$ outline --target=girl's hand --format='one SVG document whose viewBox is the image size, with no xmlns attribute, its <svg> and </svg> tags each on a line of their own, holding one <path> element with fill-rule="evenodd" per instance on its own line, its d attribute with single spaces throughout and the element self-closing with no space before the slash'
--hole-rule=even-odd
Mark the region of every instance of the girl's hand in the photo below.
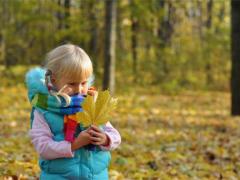
<svg viewBox="0 0 240 180">
<path fill-rule="evenodd" d="M 87 92 L 88 95 L 95 96 L 99 93 L 97 91 L 94 87 L 90 87 Z"/>
<path fill-rule="evenodd" d="M 72 151 L 73 151 L 80 148 L 81 147 L 82 147 L 91 143 L 92 139 L 91 141 L 91 135 L 89 133 L 90 128 L 88 128 L 88 129 L 81 132 L 71 145 L 71 147 Z"/>
<path fill-rule="evenodd" d="M 101 145 L 106 146 L 109 144 L 109 138 L 101 129 L 94 125 L 92 125 L 89 130 L 89 134 L 91 135 L 91 144 L 97 145 Z"/>
<path fill-rule="evenodd" d="M 94 100 L 95 102 L 98 95 L 98 92 L 96 91 L 94 87 L 90 87 L 87 92 L 88 95 L 90 95 L 94 97 Z"/>
</svg>

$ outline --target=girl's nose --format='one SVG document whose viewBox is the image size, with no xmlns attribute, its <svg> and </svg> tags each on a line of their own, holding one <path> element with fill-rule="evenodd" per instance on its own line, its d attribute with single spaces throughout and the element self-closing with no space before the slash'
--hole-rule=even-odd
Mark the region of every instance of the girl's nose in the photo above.
<svg viewBox="0 0 240 180">
<path fill-rule="evenodd" d="M 77 89 L 77 92 L 81 93 L 82 89 L 82 85 L 80 84 Z"/>
</svg>

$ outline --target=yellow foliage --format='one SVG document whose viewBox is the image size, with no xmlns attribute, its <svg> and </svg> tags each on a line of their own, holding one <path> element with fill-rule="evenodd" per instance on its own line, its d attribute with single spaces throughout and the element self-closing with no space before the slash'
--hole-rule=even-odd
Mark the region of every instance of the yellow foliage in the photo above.
<svg viewBox="0 0 240 180">
<path fill-rule="evenodd" d="M 116 98 L 112 98 L 108 90 L 104 91 L 100 91 L 97 97 L 96 101 L 94 101 L 94 97 L 89 95 L 87 96 L 82 105 L 83 111 L 76 114 L 77 118 L 77 121 L 80 123 L 85 127 L 87 127 L 91 125 L 92 124 L 97 125 L 97 126 L 105 124 L 107 122 L 111 112 L 115 109 L 117 103 L 117 99 Z"/>
</svg>

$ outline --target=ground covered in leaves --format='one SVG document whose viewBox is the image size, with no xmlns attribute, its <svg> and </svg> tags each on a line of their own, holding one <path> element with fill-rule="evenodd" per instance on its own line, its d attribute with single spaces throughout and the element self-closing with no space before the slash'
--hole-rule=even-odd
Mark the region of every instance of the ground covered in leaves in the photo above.
<svg viewBox="0 0 240 180">
<path fill-rule="evenodd" d="M 229 117 L 230 96 L 228 93 L 208 92 L 185 92 L 177 95 L 145 94 L 132 94 L 118 95 L 119 101 L 119 105 L 117 110 L 113 116 L 112 124 L 119 130 L 122 136 L 122 144 L 118 149 L 112 152 L 112 159 L 110 169 L 110 179 L 116 180 L 135 179 L 237 179 L 240 177 L 240 119 Z M 6 85 L 0 87 L 1 100 L 0 109 L 0 179 L 6 179 L 10 177 L 13 179 L 37 179 L 39 173 L 39 169 L 37 163 L 37 156 L 31 144 L 27 134 L 29 127 L 29 118 L 30 106 L 27 100 L 26 94 L 26 90 L 23 84 L 19 84 L 15 86 Z"/>
</svg>

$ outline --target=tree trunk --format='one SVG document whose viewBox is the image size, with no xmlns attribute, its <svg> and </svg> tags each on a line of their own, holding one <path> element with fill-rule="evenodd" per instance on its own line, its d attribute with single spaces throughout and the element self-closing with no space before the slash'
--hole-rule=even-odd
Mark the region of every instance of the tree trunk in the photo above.
<svg viewBox="0 0 240 180">
<path fill-rule="evenodd" d="M 121 52 L 125 52 L 126 50 L 126 46 L 124 28 L 122 24 L 123 16 L 123 14 L 125 13 L 121 12 L 125 10 L 119 6 L 117 6 L 117 15 L 116 19 L 117 17 L 116 24 L 117 30 L 116 34 L 117 33 L 116 37 L 117 41 L 117 47 L 122 50 L 124 50 Z"/>
<path fill-rule="evenodd" d="M 213 0 L 208 0 L 207 3 L 207 14 L 206 27 L 209 31 L 212 27 L 212 14 L 213 4 Z M 212 76 L 211 74 L 212 66 L 210 62 L 211 62 L 209 58 L 206 63 L 205 69 L 206 71 L 206 79 L 207 85 L 209 85 L 213 84 L 213 80 L 214 81 Z M 209 50 L 207 50 L 207 57 L 209 57 L 210 53 L 209 54 Z"/>
<path fill-rule="evenodd" d="M 159 45 L 159 49 L 163 50 L 167 47 L 171 45 L 171 38 L 174 31 L 173 22 L 174 24 L 172 17 L 174 16 L 174 12 L 175 10 L 172 4 L 172 2 L 163 0 L 161 1 L 159 1 L 158 8 L 160 11 L 161 9 L 164 11 L 164 15 L 162 19 L 161 17 L 159 20 L 160 27 L 159 25 L 158 31 Z M 168 64 L 166 58 L 162 57 L 160 51 L 157 52 L 157 53 L 159 64 L 158 66 L 161 66 L 162 72 L 159 76 L 160 79 L 165 79 L 165 75 L 166 77 L 168 75 L 170 70 L 169 69 Z"/>
<path fill-rule="evenodd" d="M 58 21 L 58 25 L 57 29 L 60 30 L 69 29 L 70 25 L 69 24 L 70 11 L 71 5 L 71 0 L 64 0 L 64 3 L 62 0 L 58 0 L 57 2 L 59 10 L 57 10 L 56 15 Z M 63 44 L 68 42 L 69 41 L 69 37 L 70 36 L 66 35 L 60 39 L 59 42 L 59 43 Z"/>
<path fill-rule="evenodd" d="M 207 5 L 207 15 L 208 19 L 207 17 L 206 27 L 210 29 L 212 25 L 212 14 L 213 4 L 213 0 L 208 0 Z"/>
<path fill-rule="evenodd" d="M 1 59 L 3 63 L 4 63 L 6 68 L 9 68 L 10 64 L 7 59 L 6 56 L 7 51 L 6 44 L 5 35 L 7 27 L 6 26 L 7 21 L 8 23 L 9 18 L 8 1 L 1 1 L 2 9 L 3 9 L 2 12 L 2 21 L 3 19 L 2 23 L 0 35 L 1 55 Z"/>
<path fill-rule="evenodd" d="M 57 4 L 58 2 L 58 6 L 59 10 L 57 10 L 56 15 L 58 21 L 58 25 L 57 29 L 59 30 L 63 29 L 63 20 L 64 16 L 60 9 L 61 9 L 62 5 L 61 0 L 58 0 Z"/>
<path fill-rule="evenodd" d="M 133 78 L 134 76 L 133 82 L 137 83 L 137 76 L 138 78 L 137 72 L 138 74 L 137 69 L 137 36 L 138 22 L 138 18 L 135 16 L 133 10 L 134 12 L 134 6 L 135 6 L 133 1 L 130 1 L 130 6 L 132 7 L 131 10 L 131 40 L 132 56 L 132 60 L 133 60 L 132 64 Z"/>
<path fill-rule="evenodd" d="M 2 24 L 0 34 L 0 56 L 1 54 L 0 59 L 0 63 L 5 64 L 7 67 L 7 63 L 5 61 L 5 52 L 6 54 L 5 50 L 6 52 L 5 45 L 5 32 L 4 34 L 5 30 L 5 24 L 7 21 L 7 16 L 6 18 L 7 14 L 6 12 L 7 10 L 7 1 L 1 1 L 2 9 L 2 15 L 1 13 L 2 19 Z"/>
<path fill-rule="evenodd" d="M 98 43 L 99 31 L 97 15 L 99 13 L 96 2 L 91 1 L 87 2 L 89 3 L 87 7 L 88 8 L 89 18 L 90 23 L 91 21 L 90 31 L 91 35 L 90 44 L 90 51 L 93 58 L 92 60 L 94 65 L 94 68 L 95 72 L 98 72 L 98 62 L 100 59 L 99 60 L 98 49 Z"/>
<path fill-rule="evenodd" d="M 106 27 L 105 33 L 106 31 L 105 38 L 105 55 L 104 70 L 103 89 L 108 89 L 108 87 L 112 95 L 113 93 L 114 95 L 115 77 L 115 51 L 116 31 L 116 14 L 117 16 L 116 7 L 116 0 L 106 0 L 105 3 L 106 16 L 105 19 L 105 29 Z"/>
<path fill-rule="evenodd" d="M 5 43 L 4 34 L 4 30 L 1 30 L 0 35 L 0 56 L 1 54 L 0 59 L 0 63 L 1 65 L 3 61 L 4 63 L 5 59 Z"/>
<path fill-rule="evenodd" d="M 232 25 L 231 32 L 231 45 L 232 61 L 231 80 L 231 94 L 232 92 L 231 101 L 231 106 L 232 104 L 231 110 L 231 114 L 234 115 L 240 115 L 240 53 L 239 55 L 240 49 L 240 2 L 236 0 L 231 0 L 231 27 Z"/>
<path fill-rule="evenodd" d="M 64 3 L 64 11 L 65 9 L 64 13 L 65 11 L 64 16 L 64 25 L 65 29 L 68 29 L 69 28 L 69 24 L 70 10 L 70 5 L 71 1 L 69 0 L 65 0 Z"/>
<path fill-rule="evenodd" d="M 137 76 L 138 78 L 137 73 L 137 31 L 138 21 L 137 19 L 133 17 L 132 20 L 132 24 L 131 28 L 132 32 L 132 42 L 131 47 L 132 45 L 132 50 L 133 66 L 133 70 L 134 82 L 137 82 Z"/>
<path fill-rule="evenodd" d="M 173 33 L 173 23 L 171 17 L 173 16 L 174 10 L 173 6 L 171 2 L 160 1 L 159 4 L 159 8 L 164 8 L 164 14 L 165 14 L 161 23 L 161 25 L 158 31 L 158 34 L 161 41 L 160 44 L 160 45 L 163 49 L 166 45 L 170 45 L 170 43 L 171 37 Z"/>
</svg>

